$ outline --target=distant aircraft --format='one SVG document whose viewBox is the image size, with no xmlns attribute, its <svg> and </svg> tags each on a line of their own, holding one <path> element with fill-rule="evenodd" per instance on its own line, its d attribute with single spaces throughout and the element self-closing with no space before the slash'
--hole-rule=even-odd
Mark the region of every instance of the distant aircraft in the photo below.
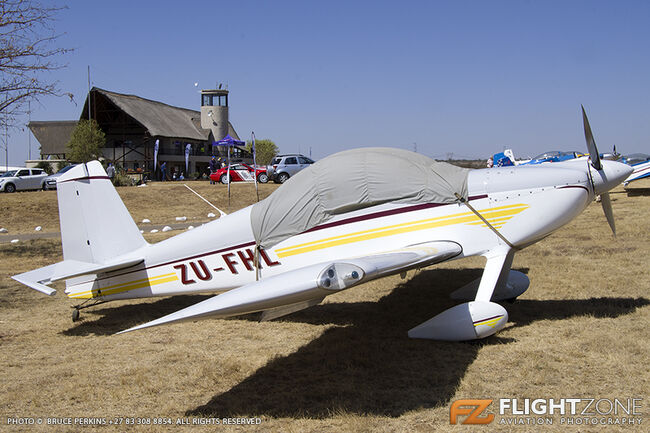
<svg viewBox="0 0 650 433">
<path fill-rule="evenodd" d="M 453 307 L 408 331 L 409 337 L 459 341 L 488 337 L 504 327 L 509 314 L 497 301 L 516 298 L 526 290 L 530 282 L 524 273 L 510 270 L 515 253 L 549 235 L 579 215 L 599 193 L 610 227 L 615 230 L 608 191 L 625 179 L 633 169 L 619 162 L 601 161 L 583 108 L 584 129 L 592 160 L 573 160 L 546 165 L 470 170 L 435 161 L 405 150 L 378 148 L 349 150 L 332 155 L 299 172 L 265 200 L 197 228 L 155 244 L 146 243 L 98 161 L 83 164 L 69 171 L 57 181 L 64 261 L 12 277 L 18 281 L 51 296 L 55 291 L 47 284 L 65 279 L 67 296 L 92 302 L 215 291 L 223 293 L 181 310 L 122 332 L 180 321 L 263 312 L 262 320 L 273 319 L 320 303 L 326 296 L 371 280 L 454 259 L 480 255 L 487 259 L 482 277 L 453 293 L 453 298 L 467 297 L 472 300 Z"/>
<path fill-rule="evenodd" d="M 575 159 L 580 159 L 584 160 L 588 158 L 590 154 L 586 154 L 575 151 L 548 151 L 538 155 L 530 159 L 519 160 L 515 159 L 513 151 L 510 148 L 502 152 L 494 154 L 492 158 L 493 164 L 492 166 L 496 167 L 516 165 L 532 165 L 556 162 L 560 162 Z M 620 156 L 616 151 L 616 147 L 614 145 L 613 153 L 603 153 L 599 154 L 599 159 L 612 160 L 618 160 Z"/>
<path fill-rule="evenodd" d="M 549 151 L 533 157 L 530 161 L 528 161 L 523 164 L 531 164 L 529 165 L 540 164 L 550 162 L 559 162 L 573 159 L 578 158 L 585 156 L 585 154 L 574 151 Z"/>
<path fill-rule="evenodd" d="M 629 165 L 634 169 L 631 175 L 627 178 L 623 182 L 626 187 L 630 182 L 638 180 L 645 178 L 650 177 L 650 155 L 639 153 L 628 155 L 621 158 L 621 162 L 623 162 Z"/>
<path fill-rule="evenodd" d="M 497 153 L 493 155 L 493 156 L 488 163 L 488 168 L 495 167 L 499 167 L 512 166 L 521 164 L 521 162 L 516 160 L 515 159 L 512 149 L 507 149 L 502 152 Z"/>
</svg>

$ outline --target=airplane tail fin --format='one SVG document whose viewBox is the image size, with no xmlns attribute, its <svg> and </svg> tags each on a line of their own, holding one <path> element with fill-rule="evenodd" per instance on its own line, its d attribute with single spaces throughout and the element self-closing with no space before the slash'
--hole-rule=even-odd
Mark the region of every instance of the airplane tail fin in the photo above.
<svg viewBox="0 0 650 433">
<path fill-rule="evenodd" d="M 147 244 L 99 161 L 92 161 L 72 168 L 58 179 L 57 190 L 60 223 L 64 260 L 100 264 L 111 262 L 117 257 L 135 250 Z"/>
</svg>

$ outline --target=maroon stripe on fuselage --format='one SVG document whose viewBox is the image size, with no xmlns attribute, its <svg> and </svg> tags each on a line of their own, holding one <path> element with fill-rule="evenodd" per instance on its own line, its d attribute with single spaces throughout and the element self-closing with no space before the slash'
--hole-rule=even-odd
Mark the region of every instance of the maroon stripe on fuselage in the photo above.
<svg viewBox="0 0 650 433">
<path fill-rule="evenodd" d="M 302 233 L 307 233 L 338 226 L 388 216 L 420 210 L 444 206 L 453 203 L 424 203 L 420 204 L 396 209 L 387 210 L 345 219 L 320 225 L 307 230 Z M 469 200 L 476 200 L 489 197 L 486 195 L 475 196 L 469 197 Z"/>
<path fill-rule="evenodd" d="M 146 269 L 150 269 L 170 264 L 186 260 L 190 260 L 205 257 L 205 256 L 217 254 L 232 250 L 246 247 L 255 245 L 255 241 L 249 242 L 233 246 L 217 250 L 188 257 L 182 259 L 178 259 L 149 267 Z"/>
<path fill-rule="evenodd" d="M 583 189 L 589 193 L 589 189 L 587 187 L 579 185 L 565 185 L 567 186 L 562 186 L 557 189 L 577 188 L 579 188 Z"/>
</svg>

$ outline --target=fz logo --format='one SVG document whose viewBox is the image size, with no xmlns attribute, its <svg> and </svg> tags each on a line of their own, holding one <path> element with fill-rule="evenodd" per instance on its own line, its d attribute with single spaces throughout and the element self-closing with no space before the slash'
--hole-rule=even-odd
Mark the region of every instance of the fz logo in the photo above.
<svg viewBox="0 0 650 433">
<path fill-rule="evenodd" d="M 463 400 L 457 400 L 453 402 L 450 408 L 450 424 L 456 424 L 458 416 L 468 416 L 460 424 L 489 424 L 494 420 L 495 416 L 494 414 L 488 414 L 485 416 L 479 416 L 494 401 L 490 399 L 465 399 Z"/>
</svg>

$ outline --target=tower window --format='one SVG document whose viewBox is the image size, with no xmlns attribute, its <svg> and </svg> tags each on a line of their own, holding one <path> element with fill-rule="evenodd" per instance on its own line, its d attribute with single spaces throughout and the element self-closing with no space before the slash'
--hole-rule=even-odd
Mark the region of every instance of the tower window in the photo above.
<svg viewBox="0 0 650 433">
<path fill-rule="evenodd" d="M 201 106 L 219 106 L 228 107 L 228 95 L 203 94 L 202 93 Z"/>
</svg>

